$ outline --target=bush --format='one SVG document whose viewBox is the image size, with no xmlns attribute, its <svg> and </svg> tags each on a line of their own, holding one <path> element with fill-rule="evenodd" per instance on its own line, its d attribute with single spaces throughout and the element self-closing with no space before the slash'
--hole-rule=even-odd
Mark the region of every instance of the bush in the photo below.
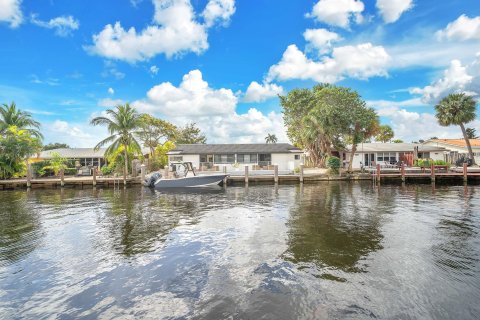
<svg viewBox="0 0 480 320">
<path fill-rule="evenodd" d="M 327 168 L 331 168 L 330 169 L 333 173 L 338 174 L 341 166 L 341 162 L 339 158 L 334 156 L 332 156 L 327 158 Z"/>
<path fill-rule="evenodd" d="M 113 173 L 114 169 L 113 167 L 107 166 L 103 166 L 101 169 L 102 174 L 105 176 L 111 175 Z"/>
<path fill-rule="evenodd" d="M 64 175 L 76 175 L 77 173 L 77 169 L 75 168 L 66 168 L 64 171 Z"/>
<path fill-rule="evenodd" d="M 424 167 L 430 167 L 432 164 L 437 165 L 449 165 L 446 161 L 442 160 L 424 159 L 417 159 L 414 164 L 415 166 Z"/>
</svg>

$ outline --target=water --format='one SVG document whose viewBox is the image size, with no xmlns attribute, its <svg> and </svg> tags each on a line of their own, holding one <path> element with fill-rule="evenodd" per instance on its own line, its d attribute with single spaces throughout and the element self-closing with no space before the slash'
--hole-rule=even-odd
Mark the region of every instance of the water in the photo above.
<svg viewBox="0 0 480 320">
<path fill-rule="evenodd" d="M 369 183 L 325 183 L 305 186 L 268 186 L 232 187 L 221 191 L 164 194 L 138 188 L 123 190 L 45 190 L 0 192 L 0 319 L 118 319 L 388 319 L 477 319 L 480 312 L 480 203 L 478 186 L 383 186 L 378 190 Z"/>
</svg>

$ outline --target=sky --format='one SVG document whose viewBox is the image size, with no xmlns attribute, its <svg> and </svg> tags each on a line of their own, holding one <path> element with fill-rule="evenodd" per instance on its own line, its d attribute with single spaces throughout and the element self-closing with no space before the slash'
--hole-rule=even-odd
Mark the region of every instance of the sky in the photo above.
<svg viewBox="0 0 480 320">
<path fill-rule="evenodd" d="M 129 102 L 139 110 L 181 125 L 194 121 L 205 132 L 209 143 L 240 143 L 263 142 L 268 132 L 277 135 L 279 142 L 287 141 L 278 95 L 283 95 L 295 88 L 310 88 L 319 83 L 330 83 L 350 87 L 359 92 L 368 105 L 376 109 L 383 124 L 391 125 L 397 138 L 410 142 L 435 136 L 441 138 L 461 138 L 459 127 L 440 127 L 434 117 L 434 105 L 444 96 L 453 92 L 465 92 L 474 96 L 480 95 L 480 0 L 207 0 L 88 0 L 78 1 L 56 0 L 0 0 L 0 103 L 15 102 L 23 110 L 29 111 L 42 125 L 45 141 L 66 143 L 73 147 L 92 147 L 107 135 L 106 128 L 90 126 L 90 120 L 118 104 Z M 480 131 L 480 120 L 467 125 Z"/>
</svg>

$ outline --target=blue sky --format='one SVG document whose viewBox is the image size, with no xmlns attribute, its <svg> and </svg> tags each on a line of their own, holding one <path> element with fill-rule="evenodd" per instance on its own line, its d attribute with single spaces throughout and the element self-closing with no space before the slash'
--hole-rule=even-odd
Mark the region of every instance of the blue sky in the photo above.
<svg viewBox="0 0 480 320">
<path fill-rule="evenodd" d="M 444 128 L 437 125 L 433 113 L 433 106 L 443 96 L 454 91 L 464 91 L 475 96 L 480 91 L 480 3 L 475 0 L 436 1 L 432 0 L 255 0 L 119 0 L 113 1 L 5 0 L 0 2 L 0 103 L 14 101 L 23 109 L 30 111 L 42 124 L 46 142 L 65 142 L 73 146 L 91 147 L 107 133 L 104 129 L 89 126 L 89 120 L 117 103 L 130 102 L 143 112 L 148 112 L 181 125 L 194 120 L 206 133 L 209 142 L 262 142 L 267 133 L 275 133 L 281 141 L 287 141 L 277 95 L 298 87 L 310 87 L 319 82 L 329 82 L 351 87 L 359 92 L 369 105 L 377 109 L 383 123 L 391 124 L 398 137 L 408 141 L 428 138 L 432 136 L 457 138 L 461 135 L 458 128 Z M 480 132 L 479 121 L 469 124 Z"/>
</svg>

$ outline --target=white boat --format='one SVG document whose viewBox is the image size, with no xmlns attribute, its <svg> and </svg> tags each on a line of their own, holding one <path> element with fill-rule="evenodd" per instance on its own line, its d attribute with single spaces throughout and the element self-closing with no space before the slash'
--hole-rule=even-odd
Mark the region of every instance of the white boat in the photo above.
<svg viewBox="0 0 480 320">
<path fill-rule="evenodd" d="M 158 172 L 151 175 L 145 179 L 144 185 L 148 187 L 157 189 L 176 188 L 182 188 L 203 187 L 221 185 L 227 176 L 229 175 L 225 174 L 201 175 L 197 175 L 194 170 L 191 162 L 174 163 L 173 179 L 165 178 Z M 182 168 L 185 170 L 178 170 Z"/>
</svg>

